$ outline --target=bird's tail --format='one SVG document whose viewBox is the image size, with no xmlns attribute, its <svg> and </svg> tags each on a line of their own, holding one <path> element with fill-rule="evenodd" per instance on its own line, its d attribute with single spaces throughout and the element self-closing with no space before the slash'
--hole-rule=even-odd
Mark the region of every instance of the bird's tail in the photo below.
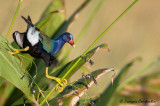
<svg viewBox="0 0 160 106">
<path fill-rule="evenodd" d="M 30 17 L 29 15 L 27 20 L 24 16 L 20 16 L 23 18 L 21 19 L 25 19 L 24 20 L 28 25 L 28 29 L 30 27 L 34 27 L 34 25 L 33 25 Z"/>
<path fill-rule="evenodd" d="M 28 28 L 33 27 L 35 27 L 36 30 L 42 32 L 34 25 L 33 24 L 29 15 L 27 20 L 24 16 L 20 16 L 23 18 L 21 19 L 25 19 L 23 20 L 28 24 Z"/>
</svg>

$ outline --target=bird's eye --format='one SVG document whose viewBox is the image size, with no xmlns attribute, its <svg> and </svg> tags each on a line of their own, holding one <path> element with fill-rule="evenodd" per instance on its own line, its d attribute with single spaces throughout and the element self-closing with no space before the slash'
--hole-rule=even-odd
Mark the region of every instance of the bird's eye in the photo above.
<svg viewBox="0 0 160 106">
<path fill-rule="evenodd" d="M 67 39 L 70 39 L 69 35 L 68 37 L 67 35 Z"/>
</svg>

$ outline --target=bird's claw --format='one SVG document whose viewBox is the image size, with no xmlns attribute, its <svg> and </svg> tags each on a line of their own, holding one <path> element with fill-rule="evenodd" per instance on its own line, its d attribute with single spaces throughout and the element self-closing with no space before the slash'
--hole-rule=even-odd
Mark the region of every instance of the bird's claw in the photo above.
<svg viewBox="0 0 160 106">
<path fill-rule="evenodd" d="M 16 52 L 9 51 L 8 50 L 9 54 L 13 55 L 19 53 L 19 50 L 18 52 L 15 48 L 14 51 Z"/>
<path fill-rule="evenodd" d="M 61 83 L 61 79 L 60 78 L 56 80 L 62 88 L 64 85 L 67 85 L 67 80 L 65 78 Z"/>
<path fill-rule="evenodd" d="M 56 92 L 58 90 L 60 92 L 64 91 L 63 90 L 63 87 L 57 86 L 56 88 Z"/>
<path fill-rule="evenodd" d="M 66 79 L 64 79 L 61 83 L 60 80 L 62 79 L 57 79 L 59 80 L 55 80 L 60 84 L 56 87 L 56 91 L 57 89 L 60 93 L 61 92 L 63 91 L 63 87 L 67 85 L 67 83 L 68 83 Z"/>
<path fill-rule="evenodd" d="M 7 51 L 12 55 L 17 54 L 23 51 L 28 51 L 29 50 L 29 46 L 26 47 L 22 49 L 14 49 L 15 52 Z"/>
</svg>

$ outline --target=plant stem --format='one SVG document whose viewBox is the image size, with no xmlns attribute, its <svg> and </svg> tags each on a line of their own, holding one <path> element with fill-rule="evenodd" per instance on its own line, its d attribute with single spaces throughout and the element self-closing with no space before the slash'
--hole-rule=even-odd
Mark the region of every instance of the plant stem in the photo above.
<svg viewBox="0 0 160 106">
<path fill-rule="evenodd" d="M 20 7 L 23 0 L 19 0 L 19 3 L 16 10 L 13 18 L 11 24 L 7 35 L 6 38 L 8 40 L 10 33 L 14 23 L 16 17 L 18 13 L 18 11 Z"/>
<path fill-rule="evenodd" d="M 117 21 L 130 9 L 138 0 L 135 0 L 122 14 L 107 28 L 94 42 L 92 44 L 83 54 L 82 56 L 86 55 L 89 50 L 102 38 L 105 34 Z"/>
<path fill-rule="evenodd" d="M 84 56 L 85 56 L 97 42 L 102 38 L 105 34 L 118 20 L 132 7 L 138 0 L 136 0 L 121 14 L 106 30 L 92 43 L 92 45 L 81 55 Z M 62 78 L 61 81 L 65 79 L 65 78 L 71 71 L 79 62 L 79 60 L 80 62 L 82 58 L 79 58 L 71 67 Z M 43 105 L 44 103 L 50 96 L 58 85 L 57 83 L 56 85 L 46 97 L 41 103 L 40 105 Z M 54 96 L 55 96 L 59 93 L 55 93 Z"/>
</svg>

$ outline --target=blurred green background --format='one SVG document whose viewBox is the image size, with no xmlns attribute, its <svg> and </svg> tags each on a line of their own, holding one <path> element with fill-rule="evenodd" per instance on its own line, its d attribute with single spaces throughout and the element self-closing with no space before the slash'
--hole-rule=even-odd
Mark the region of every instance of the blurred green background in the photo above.
<svg viewBox="0 0 160 106">
<path fill-rule="evenodd" d="M 93 57 L 94 64 L 91 68 L 90 71 L 101 68 L 113 68 L 116 70 L 117 74 L 121 68 L 127 63 L 135 57 L 142 56 L 143 60 L 142 62 L 138 63 L 132 67 L 130 72 L 128 76 L 135 72 L 143 66 L 149 63 L 159 56 L 160 56 L 160 51 L 159 47 L 160 43 L 160 14 L 159 12 L 160 8 L 159 3 L 160 5 L 160 0 L 139 0 L 136 5 L 123 16 L 105 35 L 98 43 L 97 45 L 104 43 L 108 44 L 110 48 L 110 53 L 103 50 L 98 51 Z M 85 34 L 76 45 L 76 48 L 71 52 L 69 60 L 71 60 L 82 54 L 93 42 L 121 13 L 135 0 L 105 0 L 105 1 L 95 16 L 93 21 Z M 25 22 L 21 19 L 21 15 L 26 16 L 30 15 L 34 23 L 38 21 L 42 13 L 46 7 L 52 0 L 23 0 L 23 1 L 17 16 L 11 32 L 12 33 L 17 30 L 21 32 L 26 31 L 26 26 Z M 15 11 L 18 4 L 18 0 L 0 0 L 0 34 L 6 36 Z M 69 32 L 73 34 L 75 39 L 77 35 L 78 35 L 85 24 L 87 20 L 95 6 L 100 0 L 92 0 L 86 8 L 80 13 L 70 29 L 69 28 Z M 98 85 L 96 88 L 95 84 L 89 91 L 89 95 L 92 96 L 96 95 L 103 91 L 103 90 L 111 80 L 111 75 L 113 74 L 109 74 L 98 80 Z M 67 18 L 75 11 L 77 7 L 81 5 L 85 0 L 64 0 L 65 2 L 66 12 Z M 142 75 L 148 75 L 154 72 L 159 71 L 160 62 L 153 67 Z M 80 78 L 82 71 L 79 71 L 72 77 L 70 81 Z M 13 40 L 11 34 L 8 41 L 12 42 Z M 88 63 L 85 64 L 90 67 Z M 68 46 L 67 44 L 64 46 Z"/>
</svg>

